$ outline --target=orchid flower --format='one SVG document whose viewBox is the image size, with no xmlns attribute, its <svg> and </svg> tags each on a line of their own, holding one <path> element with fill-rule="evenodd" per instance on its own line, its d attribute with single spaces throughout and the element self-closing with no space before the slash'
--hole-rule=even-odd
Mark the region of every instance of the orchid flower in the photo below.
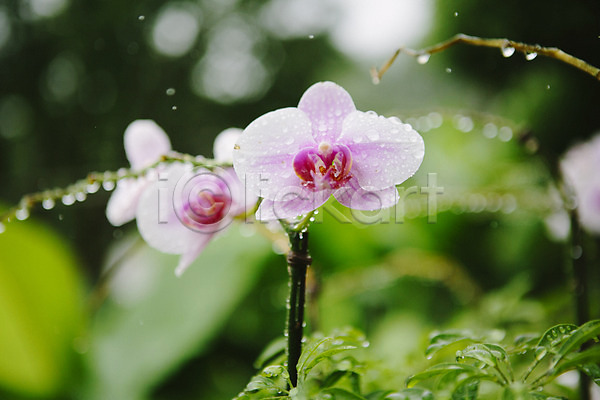
<svg viewBox="0 0 600 400">
<path fill-rule="evenodd" d="M 153 120 L 135 120 L 127 127 L 124 134 L 124 144 L 126 155 L 133 171 L 140 171 L 159 161 L 161 156 L 171 152 L 171 143 L 166 133 Z M 120 226 L 134 219 L 139 199 L 143 191 L 151 181 L 146 177 L 124 179 L 119 181 L 107 204 L 106 215 L 110 223 L 115 226 Z"/>
<path fill-rule="evenodd" d="M 175 272 L 179 277 L 202 251 L 214 236 L 231 224 L 234 218 L 245 213 L 247 208 L 252 207 L 257 198 L 246 198 L 244 189 L 232 168 L 209 170 L 179 163 L 169 165 L 166 169 L 158 173 L 158 180 L 152 183 L 141 196 L 136 217 L 139 231 L 144 240 L 151 246 L 165 253 L 182 254 Z M 226 130 L 215 142 L 215 159 L 225 163 L 231 163 L 231 156 L 234 144 L 241 131 Z"/>
<path fill-rule="evenodd" d="M 264 199 L 257 213 L 257 219 L 267 220 L 296 217 L 314 210 L 326 202 L 332 194 L 342 204 L 350 208 L 362 210 L 375 210 L 395 205 L 399 199 L 395 185 L 402 183 L 416 172 L 424 158 L 424 143 L 420 135 L 407 124 L 394 117 L 386 118 L 371 111 L 365 112 L 357 111 L 351 97 L 343 88 L 332 82 L 321 82 L 313 85 L 303 95 L 297 108 L 284 108 L 266 114 L 253 121 L 244 131 L 237 143 L 234 152 L 234 167 L 240 179 L 245 180 L 247 190 Z"/>
<path fill-rule="evenodd" d="M 567 151 L 560 163 L 561 171 L 565 180 L 572 190 L 576 201 L 576 208 L 578 218 L 582 227 L 591 233 L 600 234 L 600 134 L 598 134 L 588 142 L 576 145 Z"/>
</svg>

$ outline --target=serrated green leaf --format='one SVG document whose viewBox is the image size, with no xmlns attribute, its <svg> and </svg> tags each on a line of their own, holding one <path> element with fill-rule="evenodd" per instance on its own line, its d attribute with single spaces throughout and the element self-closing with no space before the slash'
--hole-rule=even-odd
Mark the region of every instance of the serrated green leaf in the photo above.
<svg viewBox="0 0 600 400">
<path fill-rule="evenodd" d="M 550 328 L 542 335 L 535 348 L 535 356 L 537 360 L 540 360 L 547 355 L 548 352 L 555 352 L 555 349 L 571 335 L 571 333 L 579 328 L 573 324 L 559 324 Z"/>
<path fill-rule="evenodd" d="M 570 335 L 560 347 L 552 361 L 552 367 L 556 366 L 566 355 L 579 349 L 582 344 L 590 340 L 595 339 L 600 335 L 600 320 L 593 320 L 584 324 L 576 330 L 572 331 Z"/>
<path fill-rule="evenodd" d="M 451 372 L 459 371 L 471 376 L 484 376 L 491 377 L 485 372 L 486 371 L 468 364 L 454 363 L 444 363 L 435 365 L 420 373 L 414 375 L 408 378 L 406 384 L 410 387 L 414 386 L 416 383 L 441 375 Z"/>
</svg>

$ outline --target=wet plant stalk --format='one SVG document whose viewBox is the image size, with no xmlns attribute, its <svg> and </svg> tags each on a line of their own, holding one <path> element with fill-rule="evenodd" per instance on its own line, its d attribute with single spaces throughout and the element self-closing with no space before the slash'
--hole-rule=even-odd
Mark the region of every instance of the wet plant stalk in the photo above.
<svg viewBox="0 0 600 400">
<path fill-rule="evenodd" d="M 290 380 L 294 388 L 297 384 L 298 376 L 297 365 L 302 349 L 303 328 L 306 285 L 306 275 L 308 266 L 312 263 L 308 250 L 308 232 L 296 231 L 288 232 L 291 249 L 287 256 L 288 268 L 290 279 L 290 293 L 288 301 L 288 315 L 286 331 L 288 336 L 287 353 L 287 364 Z"/>
<path fill-rule="evenodd" d="M 584 243 L 585 235 L 581 228 L 576 216 L 574 214 L 571 219 L 572 234 L 572 263 L 574 284 L 573 288 L 576 312 L 576 322 L 579 326 L 590 320 L 589 295 L 588 277 L 587 264 L 587 254 L 583 254 L 585 250 Z M 579 389 L 581 400 L 590 400 L 590 379 L 586 374 L 580 371 Z"/>
</svg>

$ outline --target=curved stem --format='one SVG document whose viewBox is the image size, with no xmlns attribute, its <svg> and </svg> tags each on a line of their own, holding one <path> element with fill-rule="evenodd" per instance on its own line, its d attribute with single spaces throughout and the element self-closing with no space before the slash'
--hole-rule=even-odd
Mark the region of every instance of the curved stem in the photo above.
<svg viewBox="0 0 600 400">
<path fill-rule="evenodd" d="M 378 70 L 375 67 L 371 69 L 372 78 L 374 83 L 379 83 L 383 75 L 390 67 L 394 62 L 398 55 L 402 52 L 414 57 L 418 57 L 424 55 L 429 55 L 443 51 L 456 44 L 462 43 L 474 46 L 485 47 L 491 47 L 501 49 L 511 48 L 526 54 L 534 54 L 550 57 L 572 66 L 592 76 L 597 80 L 600 80 L 600 69 L 555 47 L 545 47 L 518 42 L 503 38 L 483 38 L 461 34 L 457 34 L 450 39 L 420 50 L 415 50 L 403 47 L 397 50 L 391 58 Z"/>
<path fill-rule="evenodd" d="M 304 321 L 304 310 L 306 286 L 306 274 L 308 266 L 312 263 L 308 250 L 308 232 L 304 231 L 291 231 L 288 232 L 291 249 L 287 256 L 288 268 L 290 279 L 290 293 L 288 301 L 288 314 L 286 332 L 288 338 L 287 353 L 287 364 L 290 380 L 293 387 L 297 386 L 298 378 L 297 364 L 301 354 L 302 348 L 303 329 Z"/>
</svg>

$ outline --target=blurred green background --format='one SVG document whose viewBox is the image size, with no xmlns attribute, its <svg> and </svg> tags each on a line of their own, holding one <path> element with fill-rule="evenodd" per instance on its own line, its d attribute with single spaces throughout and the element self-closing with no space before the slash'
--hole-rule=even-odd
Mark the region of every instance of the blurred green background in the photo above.
<svg viewBox="0 0 600 400">
<path fill-rule="evenodd" d="M 351 92 L 358 109 L 399 116 L 422 133 L 427 147 L 423 168 L 403 186 L 417 188 L 394 218 L 370 225 L 340 223 L 333 212 L 323 211 L 311 229 L 312 270 L 308 308 L 309 328 L 327 331 L 350 324 L 364 331 L 371 341 L 371 357 L 386 367 L 378 378 L 385 388 L 400 388 L 407 376 L 428 364 L 422 354 L 428 333 L 451 326 L 525 333 L 575 319 L 570 294 L 569 246 L 554 238 L 568 228 L 552 189 L 557 159 L 568 147 L 600 130 L 600 84 L 588 75 L 541 55 L 529 62 L 519 53 L 505 59 L 497 49 L 457 46 L 433 56 L 425 66 L 402 54 L 377 86 L 372 84 L 368 68 L 383 64 L 399 46 L 424 47 L 461 33 L 558 47 L 596 66 L 600 65 L 600 3 L 594 0 L 568 1 L 491 2 L 416 0 L 127 1 L 5 0 L 0 7 L 0 199 L 5 207 L 17 203 L 23 194 L 71 183 L 91 171 L 114 170 L 127 166 L 122 140 L 125 127 L 134 119 L 151 118 L 166 130 L 176 151 L 211 156 L 212 139 L 225 127 L 244 127 L 266 111 L 296 105 L 304 90 L 316 81 L 333 80 Z M 287 282 L 284 257 L 270 239 L 275 234 L 263 226 L 235 226 L 210 246 L 180 280 L 173 276 L 177 258 L 156 253 L 142 242 L 133 223 L 121 228 L 110 227 L 103 213 L 109 194 L 103 191 L 74 206 L 57 205 L 51 212 L 37 207 L 28 221 L 8 223 L 0 237 L 0 398 L 89 399 L 228 399 L 240 391 L 255 371 L 252 363 L 267 344 L 283 334 Z M 437 223 L 428 223 L 423 192 L 428 173 L 435 173 L 444 193 L 439 195 Z M 599 317 L 598 269 L 592 271 L 592 317 Z M 519 138 L 526 133 L 538 139 L 539 149 L 533 153 Z M 341 206 L 329 208 L 348 214 Z"/>
</svg>

